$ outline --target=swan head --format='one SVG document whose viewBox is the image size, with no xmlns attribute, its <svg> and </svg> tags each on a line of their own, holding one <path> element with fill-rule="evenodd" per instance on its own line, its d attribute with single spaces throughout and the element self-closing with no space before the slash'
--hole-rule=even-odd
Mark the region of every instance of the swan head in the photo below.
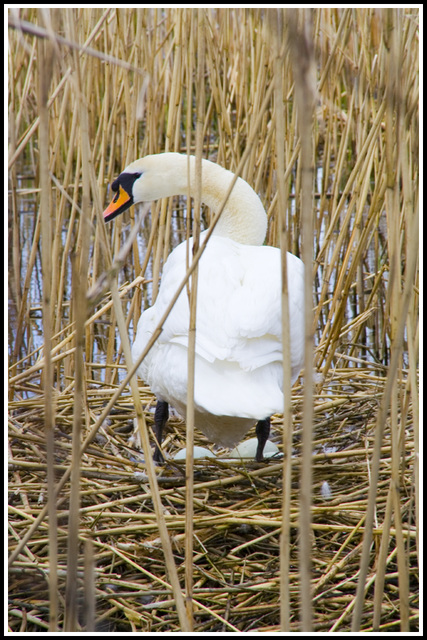
<svg viewBox="0 0 427 640">
<path fill-rule="evenodd" d="M 187 185 L 186 156 L 178 153 L 164 153 L 145 156 L 129 164 L 114 181 L 111 186 L 116 195 L 110 204 L 104 212 L 104 221 L 108 222 L 135 204 L 143 202 L 148 202 L 162 198 L 186 193 Z"/>
<path fill-rule="evenodd" d="M 160 153 L 146 156 L 128 165 L 112 184 L 112 189 L 115 195 L 111 203 L 104 212 L 104 221 L 108 222 L 138 202 L 148 202 L 175 195 L 194 196 L 196 187 L 196 157 L 177 153 Z M 216 235 L 226 237 L 243 244 L 261 245 L 264 241 L 267 227 L 267 217 L 263 206 L 258 196 L 245 180 L 239 177 L 236 182 L 234 174 L 217 164 L 203 158 L 202 163 L 202 184 L 201 201 L 215 213 L 223 204 L 231 183 L 235 183 L 214 231 Z"/>
</svg>

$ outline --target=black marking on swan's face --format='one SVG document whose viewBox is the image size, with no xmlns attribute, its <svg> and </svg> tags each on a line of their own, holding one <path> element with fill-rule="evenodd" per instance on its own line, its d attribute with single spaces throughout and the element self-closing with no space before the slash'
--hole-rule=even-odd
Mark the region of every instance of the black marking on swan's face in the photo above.
<svg viewBox="0 0 427 640">
<path fill-rule="evenodd" d="M 139 179 L 142 174 L 141 172 L 135 173 L 130 173 L 124 172 L 118 176 L 118 177 L 111 185 L 112 189 L 116 194 L 111 203 L 104 212 L 104 221 L 106 222 L 111 220 L 128 209 L 134 204 L 133 191 L 133 187 L 136 180 Z"/>
<path fill-rule="evenodd" d="M 133 194 L 132 196 L 134 182 L 142 176 L 142 172 L 132 173 L 122 172 L 113 182 L 111 187 L 114 192 L 118 192 L 120 185 L 129 195 L 129 196 L 133 198 Z"/>
</svg>

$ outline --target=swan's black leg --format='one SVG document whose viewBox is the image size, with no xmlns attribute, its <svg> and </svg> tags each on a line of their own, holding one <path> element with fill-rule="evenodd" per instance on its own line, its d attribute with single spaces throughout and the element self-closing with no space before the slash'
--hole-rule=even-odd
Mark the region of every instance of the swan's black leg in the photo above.
<svg viewBox="0 0 427 640">
<path fill-rule="evenodd" d="M 256 429 L 256 433 L 258 441 L 258 444 L 255 459 L 258 462 L 262 462 L 264 459 L 263 454 L 265 443 L 267 442 L 270 432 L 270 418 L 266 418 L 257 422 Z"/>
<path fill-rule="evenodd" d="M 165 401 L 158 400 L 155 411 L 154 418 L 154 432 L 157 442 L 155 446 L 155 450 L 153 456 L 153 461 L 160 463 L 165 461 L 161 452 L 160 446 L 162 442 L 163 433 L 163 429 L 168 419 L 169 415 L 168 403 Z"/>
</svg>

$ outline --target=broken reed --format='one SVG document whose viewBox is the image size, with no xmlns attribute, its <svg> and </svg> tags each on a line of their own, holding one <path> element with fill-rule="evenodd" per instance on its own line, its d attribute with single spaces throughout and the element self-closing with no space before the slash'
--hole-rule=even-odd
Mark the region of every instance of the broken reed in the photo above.
<svg viewBox="0 0 427 640">
<path fill-rule="evenodd" d="M 128 163 L 138 157 L 164 151 L 195 152 L 194 135 L 182 124 L 194 115 L 193 99 L 198 95 L 194 60 L 190 58 L 188 43 L 196 41 L 198 22 L 191 9 L 56 9 L 45 11 L 20 9 L 20 23 L 9 30 L 10 243 L 10 398 L 43 393 L 39 386 L 44 372 L 43 351 L 35 341 L 41 297 L 38 292 L 41 221 L 38 194 L 41 170 L 51 178 L 52 235 L 50 241 L 53 270 L 50 291 L 56 410 L 61 406 L 61 395 L 73 392 L 75 381 L 75 310 L 72 306 L 70 254 L 79 252 L 87 233 L 84 223 L 91 217 L 91 251 L 87 277 L 89 290 L 110 266 L 110 251 L 115 256 L 134 222 L 134 210 L 107 228 L 99 216 L 108 199 L 107 186 Z M 407 274 L 408 259 L 417 253 L 418 161 L 418 10 L 359 9 L 315 9 L 311 14 L 317 69 L 317 99 L 314 131 L 315 201 L 314 213 L 315 243 L 314 249 L 316 365 L 326 378 L 344 364 L 354 368 L 354 377 L 368 366 L 386 377 L 392 341 L 402 316 L 401 294 L 405 289 L 410 297 L 398 377 L 406 379 L 405 391 L 396 393 L 391 415 L 406 417 L 409 403 L 417 410 L 418 274 Z M 275 109 L 283 109 L 289 250 L 301 256 L 300 212 L 302 175 L 292 72 L 288 54 L 282 58 L 283 107 L 271 100 L 257 132 L 253 128 L 268 88 L 274 79 L 274 55 L 264 9 L 206 9 L 204 155 L 233 170 L 237 167 L 251 137 L 254 141 L 242 174 L 260 194 L 269 215 L 268 243 L 278 246 L 280 233 L 277 204 Z M 127 326 L 132 328 L 156 291 L 161 267 L 172 246 L 184 238 L 188 214 L 181 201 L 172 199 L 154 204 L 144 227 L 146 254 L 136 239 L 120 273 Z M 101 288 L 99 303 L 86 320 L 84 387 L 115 385 L 123 362 L 111 302 Z M 40 167 L 36 86 L 39 69 L 36 28 L 60 34 L 63 40 L 52 45 L 53 67 L 49 96 L 48 166 Z M 85 102 L 90 158 L 85 158 L 82 137 L 81 101 Z M 82 183 L 87 180 L 92 204 L 82 216 Z M 83 430 L 87 434 L 93 423 L 87 406 Z M 38 212 L 23 226 L 25 208 Z M 153 281 L 151 289 L 144 286 L 141 276 Z M 399 464 L 399 448 L 394 452 L 394 467 Z M 74 76 L 79 69 L 79 91 Z M 417 423 L 415 419 L 415 448 L 417 444 Z"/>
</svg>

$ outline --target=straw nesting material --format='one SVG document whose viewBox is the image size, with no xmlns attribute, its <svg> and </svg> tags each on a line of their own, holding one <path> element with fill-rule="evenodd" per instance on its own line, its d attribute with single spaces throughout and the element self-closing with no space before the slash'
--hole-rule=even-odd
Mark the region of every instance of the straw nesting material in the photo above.
<svg viewBox="0 0 427 640">
<path fill-rule="evenodd" d="M 127 442 L 132 429 L 132 407 L 126 397 L 122 399 L 82 458 L 79 537 L 81 545 L 79 576 L 80 625 L 85 629 L 85 603 L 90 594 L 95 600 L 95 629 L 105 631 L 179 631 L 179 625 L 166 570 L 141 452 Z M 218 458 L 194 463 L 194 616 L 197 631 L 279 631 L 279 540 L 282 494 L 282 462 L 278 460 L 261 465 L 249 462 L 231 463 L 217 451 Z M 339 404 L 339 397 L 318 396 L 314 429 L 312 533 L 313 537 L 312 582 L 315 631 L 349 630 L 364 527 L 378 380 L 373 387 L 350 394 Z M 46 470 L 45 444 L 40 432 L 40 416 L 16 404 L 10 426 L 10 549 L 14 548 L 45 504 Z M 48 627 L 49 609 L 47 586 L 48 558 L 47 522 L 43 522 L 12 566 L 10 584 L 11 594 L 9 623 L 13 630 L 40 631 Z M 170 461 L 158 471 L 161 498 L 181 580 L 185 534 L 185 482 L 183 465 Z M 415 533 L 413 519 L 411 418 L 409 410 L 402 454 L 401 492 L 403 496 L 402 523 L 411 583 L 410 612 L 411 628 L 416 628 L 418 599 Z M 299 629 L 298 525 L 299 447 L 299 399 L 294 400 L 295 428 L 292 468 L 291 552 L 290 593 L 292 609 L 291 629 Z M 380 629 L 399 630 L 399 598 L 396 559 L 396 533 L 392 523 L 385 569 L 385 585 Z M 388 430 L 383 445 L 372 556 L 378 554 L 385 520 L 391 468 L 390 434 Z M 60 593 L 65 585 L 69 483 L 65 484 L 58 501 L 58 576 Z M 71 460 L 70 431 L 72 397 L 63 407 L 56 447 L 56 474 L 60 477 Z M 165 443 L 169 457 L 183 445 L 184 424 L 175 418 Z M 84 541 L 92 541 L 94 584 L 88 583 L 84 564 Z M 373 587 L 367 592 L 362 628 L 372 631 Z M 273 420 L 273 439 L 281 446 L 280 418 Z M 99 411 L 99 398 L 88 398 L 95 412 Z M 210 446 L 197 431 L 195 444 Z M 324 404 L 330 402 L 331 409 L 325 413 Z"/>
</svg>

